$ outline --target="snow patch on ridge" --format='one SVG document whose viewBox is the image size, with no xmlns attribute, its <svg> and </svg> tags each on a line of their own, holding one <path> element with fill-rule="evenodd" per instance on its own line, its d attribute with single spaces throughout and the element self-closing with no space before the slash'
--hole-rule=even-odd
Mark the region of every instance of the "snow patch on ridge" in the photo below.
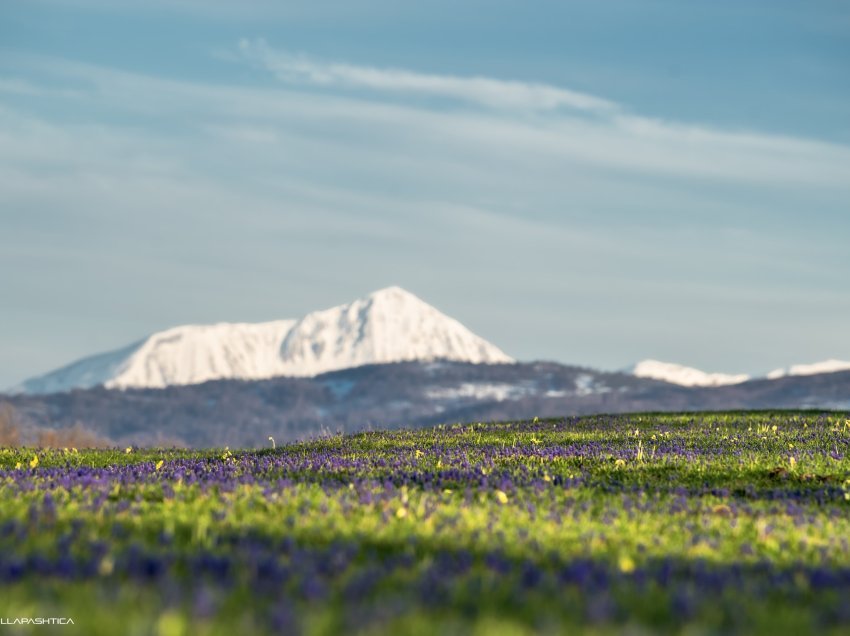
<svg viewBox="0 0 850 636">
<path fill-rule="evenodd" d="M 529 392 L 522 387 L 503 383 L 463 383 L 455 387 L 437 388 L 427 391 L 426 395 L 429 399 L 442 400 L 469 399 L 504 401 L 510 399 L 516 399 Z"/>
<path fill-rule="evenodd" d="M 845 361 L 833 359 L 823 361 L 809 364 L 801 364 L 793 365 L 787 369 L 783 368 L 773 370 L 767 374 L 767 379 L 775 379 L 787 376 L 802 376 L 836 372 L 850 370 L 850 361 Z"/>
<path fill-rule="evenodd" d="M 581 374 L 576 378 L 575 383 L 576 394 L 580 396 L 584 396 L 601 393 L 606 393 L 610 391 L 609 387 L 599 384 L 594 376 L 590 374 Z"/>
<path fill-rule="evenodd" d="M 734 375 L 719 373 L 707 373 L 698 369 L 677 364 L 648 359 L 639 362 L 627 371 L 637 377 L 653 379 L 690 387 L 697 386 L 706 387 L 738 384 L 749 380 L 750 376 L 743 374 Z"/>
</svg>

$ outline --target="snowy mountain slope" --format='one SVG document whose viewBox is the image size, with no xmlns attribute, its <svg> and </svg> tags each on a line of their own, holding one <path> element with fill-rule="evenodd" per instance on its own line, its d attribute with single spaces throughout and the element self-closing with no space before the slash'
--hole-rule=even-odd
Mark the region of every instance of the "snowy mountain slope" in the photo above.
<svg viewBox="0 0 850 636">
<path fill-rule="evenodd" d="M 280 353 L 282 375 L 315 375 L 333 370 L 375 363 L 388 362 L 443 359 L 476 363 L 505 363 L 514 361 L 491 344 L 471 332 L 459 322 L 445 315 L 401 288 L 391 287 L 346 305 L 312 313 L 297 322 L 282 342 Z"/>
<path fill-rule="evenodd" d="M 109 388 L 160 388 L 172 385 L 194 384 L 214 379 L 262 379 L 279 375 L 278 347 L 295 321 L 284 320 L 264 323 L 222 323 L 211 325 L 192 325 L 180 326 L 156 333 L 141 341 L 123 349 L 86 358 L 55 371 L 26 381 L 12 391 L 27 393 L 51 393 L 98 386 Z"/>
<path fill-rule="evenodd" d="M 119 350 L 89 357 L 42 376 L 27 380 L 12 391 L 26 393 L 51 393 L 98 386 L 109 388 L 161 388 L 166 386 L 195 384 L 216 379 L 263 379 L 281 376 L 305 376 L 372 363 L 443 359 L 479 363 L 514 362 L 511 358 L 452 319 L 400 288 L 392 286 L 346 305 L 312 313 L 299 320 L 284 320 L 262 323 L 228 323 L 180 326 L 153 334 L 142 341 Z"/>
<path fill-rule="evenodd" d="M 127 362 L 146 341 L 141 341 L 118 350 L 94 355 L 80 360 L 44 375 L 29 379 L 14 387 L 8 391 L 12 394 L 26 393 L 31 394 L 46 394 L 66 391 L 72 388 L 87 389 L 103 385 L 105 381 L 119 374 Z"/>
<path fill-rule="evenodd" d="M 195 384 L 213 379 L 229 378 L 256 379 L 273 377 L 280 366 L 274 351 L 295 321 L 282 320 L 258 324 L 245 323 L 205 325 L 176 327 L 153 335 L 148 338 L 116 376 L 103 383 L 106 388 L 150 387 L 159 388 L 171 385 Z"/>
<path fill-rule="evenodd" d="M 742 374 L 734 375 L 718 373 L 707 373 L 694 368 L 677 364 L 648 359 L 640 362 L 627 370 L 627 372 L 637 377 L 653 379 L 683 386 L 698 387 L 722 386 L 742 383 L 750 379 L 748 375 Z"/>
<path fill-rule="evenodd" d="M 774 370 L 768 373 L 766 377 L 769 379 L 774 379 L 789 376 L 794 376 L 815 375 L 823 373 L 832 373 L 840 371 L 850 370 L 850 361 L 843 361 L 835 359 L 830 359 L 824 361 L 808 364 L 801 364 L 793 365 L 788 368 L 782 368 Z"/>
</svg>

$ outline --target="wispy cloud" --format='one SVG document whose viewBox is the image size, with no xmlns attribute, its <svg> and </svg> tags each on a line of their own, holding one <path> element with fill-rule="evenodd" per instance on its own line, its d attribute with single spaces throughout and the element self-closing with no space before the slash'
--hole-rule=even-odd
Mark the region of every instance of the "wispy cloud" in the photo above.
<svg viewBox="0 0 850 636">
<path fill-rule="evenodd" d="M 303 59 L 276 70 L 271 60 L 292 57 L 251 41 L 235 51 L 241 63 L 258 64 L 265 72 L 253 85 L 227 81 L 227 65 L 218 81 L 183 80 L 52 58 L 10 54 L 0 58 L 0 268 L 24 273 L 0 279 L 0 297 L 22 299 L 45 316 L 57 306 L 85 305 L 86 315 L 109 314 L 113 300 L 132 293 L 128 313 L 162 325 L 211 317 L 246 318 L 200 311 L 212 297 L 257 298 L 256 319 L 295 314 L 268 299 L 270 289 L 303 289 L 309 310 L 327 301 L 308 295 L 332 288 L 335 299 L 385 283 L 388 272 L 426 297 L 438 297 L 446 279 L 456 280 L 459 303 L 468 288 L 491 289 L 490 300 L 473 303 L 482 324 L 499 315 L 493 338 L 519 350 L 516 325 L 528 324 L 528 307 L 550 302 L 542 320 L 547 342 L 564 342 L 564 350 L 541 350 L 539 354 L 577 360 L 572 341 L 564 338 L 565 316 L 596 323 L 603 314 L 628 348 L 636 310 L 665 340 L 671 310 L 709 330 L 744 307 L 765 324 L 781 319 L 795 326 L 816 297 L 820 313 L 846 315 L 847 254 L 841 243 L 850 188 L 850 147 L 813 140 L 654 119 L 594 96 L 575 94 L 561 87 L 381 69 Z M 781 282 L 766 308 L 760 304 L 769 277 Z M 506 294 L 529 302 L 503 303 Z"/>
<path fill-rule="evenodd" d="M 402 236 L 410 218 L 437 217 L 435 236 L 459 210 L 476 210 L 473 224 L 503 227 L 511 216 L 532 222 L 541 237 L 572 219 L 585 223 L 625 222 L 634 213 L 646 224 L 686 217 L 699 227 L 736 225 L 752 218 L 790 219 L 798 202 L 830 211 L 850 193 L 850 149 L 839 144 L 650 119 L 621 109 L 602 110 L 589 118 L 581 109 L 544 109 L 531 117 L 478 100 L 479 109 L 434 108 L 417 100 L 386 100 L 381 87 L 356 94 L 315 88 L 313 81 L 253 86 L 176 80 L 54 59 L 18 56 L 0 65 L 0 163 L 8 176 L 4 199 L 20 208 L 79 201 L 79 209 L 157 209 L 167 216 L 201 208 L 226 215 L 228 209 L 241 208 L 267 218 L 293 210 L 289 224 L 310 225 L 309 219 L 321 218 L 343 227 L 342 218 L 370 227 L 369 232 Z M 23 92 L 41 99 L 30 113 L 9 101 L 3 111 L 3 94 L 19 95 Z M 27 83 L 2 79 L 11 78 L 22 69 L 28 71 Z M 563 242 L 574 229 L 554 234 Z M 482 77 L 495 86 L 513 83 Z M 460 85 L 467 80 L 444 76 Z M 270 57 L 278 53 L 263 44 Z M 418 79 L 421 74 L 397 71 Z"/>
<path fill-rule="evenodd" d="M 483 106 L 477 110 L 434 108 L 416 101 L 388 100 L 370 91 L 356 96 L 306 87 L 252 86 L 182 81 L 63 61 L 20 57 L 8 64 L 30 70 L 33 92 L 56 109 L 52 113 L 3 108 L 3 93 L 19 94 L 18 83 L 0 85 L 0 204 L 38 236 L 54 209 L 76 227 L 108 227 L 179 258 L 196 227 L 213 232 L 236 210 L 246 219 L 244 231 L 229 231 L 226 239 L 256 245 L 255 231 L 274 240 L 298 241 L 286 249 L 293 269 L 334 244 L 351 257 L 364 244 L 382 243 L 373 254 L 427 258 L 420 248 L 461 255 L 476 240 L 508 253 L 517 242 L 542 249 L 533 262 L 558 272 L 560 250 L 568 250 L 571 262 L 594 262 L 593 277 L 565 275 L 564 286 L 622 285 L 625 280 L 642 290 L 671 257 L 681 260 L 675 275 L 693 282 L 720 245 L 731 249 L 722 262 L 713 264 L 712 273 L 731 281 L 770 266 L 802 271 L 800 259 L 820 267 L 806 277 L 823 281 L 832 257 L 812 259 L 813 251 L 801 248 L 778 261 L 773 256 L 788 245 L 770 246 L 771 230 L 796 221 L 799 201 L 830 215 L 850 193 L 850 149 L 834 144 L 652 120 L 619 111 L 589 118 L 580 112 L 544 111 L 533 117 Z M 763 240 L 724 237 L 723 228 L 758 225 Z M 508 281 L 520 274 L 486 265 L 486 272 Z M 244 266 L 272 251 L 269 246 L 244 257 Z M 677 231 L 683 224 L 694 229 L 690 236 Z M 160 238 L 157 228 L 171 228 Z M 752 262 L 751 255 L 771 255 Z"/>
<path fill-rule="evenodd" d="M 262 39 L 242 39 L 239 45 L 240 54 L 246 59 L 264 66 L 281 80 L 289 83 L 342 88 L 363 89 L 394 93 L 405 93 L 464 101 L 498 109 L 541 110 L 574 109 L 582 111 L 605 112 L 616 110 L 618 106 L 613 102 L 583 93 L 542 84 L 503 80 L 484 77 L 463 77 L 448 75 L 422 73 L 393 68 L 380 68 L 317 60 L 309 56 L 273 49 Z"/>
<path fill-rule="evenodd" d="M 521 163 L 534 155 L 551 163 L 576 162 L 586 169 L 619 170 L 636 174 L 770 184 L 803 183 L 843 187 L 850 183 L 850 148 L 839 144 L 745 130 L 727 130 L 697 124 L 660 120 L 629 111 L 627 107 L 602 98 L 550 85 L 508 81 L 496 78 L 425 74 L 402 69 L 385 69 L 326 61 L 273 48 L 263 40 L 241 40 L 235 56 L 270 71 L 284 86 L 311 93 L 319 110 L 345 105 L 339 117 L 353 125 L 375 119 L 388 128 L 413 125 L 427 147 L 439 142 L 447 146 L 462 145 L 464 154 L 474 148 L 491 152 L 486 164 L 508 147 Z M 479 107 L 475 110 L 442 109 L 415 99 L 386 100 L 389 95 L 412 98 L 419 96 L 452 100 Z M 398 133 L 408 141 L 410 133 Z"/>
</svg>

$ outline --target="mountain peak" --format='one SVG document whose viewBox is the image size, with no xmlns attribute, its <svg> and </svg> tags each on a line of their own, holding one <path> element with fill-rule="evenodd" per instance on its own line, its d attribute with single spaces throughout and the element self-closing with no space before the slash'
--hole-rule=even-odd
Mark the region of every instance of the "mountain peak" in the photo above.
<svg viewBox="0 0 850 636">
<path fill-rule="evenodd" d="M 367 296 L 368 299 L 377 300 L 403 300 L 412 299 L 420 302 L 424 302 L 415 295 L 401 287 L 392 285 L 372 292 Z"/>
<path fill-rule="evenodd" d="M 390 286 L 347 304 L 311 313 L 298 320 L 281 320 L 263 323 L 221 323 L 210 325 L 187 325 L 164 330 L 122 349 L 89 357 L 42 376 L 28 380 L 16 388 L 16 392 L 45 393 L 100 386 L 108 388 L 159 388 L 174 385 L 195 384 L 216 379 L 262 379 L 279 376 L 309 376 L 366 364 L 441 359 L 478 363 L 506 363 L 514 361 L 496 347 L 473 333 L 457 321 L 445 315 L 401 287 Z"/>
<path fill-rule="evenodd" d="M 337 369 L 374 363 L 444 359 L 477 363 L 513 362 L 513 360 L 497 348 L 474 334 L 461 324 L 400 287 L 388 287 L 345 305 L 311 313 L 297 322 L 281 344 L 280 357 L 288 375 L 313 375 Z"/>
<path fill-rule="evenodd" d="M 388 312 L 407 311 L 424 311 L 433 310 L 433 307 L 414 294 L 398 286 L 392 286 L 380 289 L 369 294 L 365 297 L 354 301 L 348 305 L 363 304 L 368 305 L 372 311 L 384 311 Z"/>
</svg>

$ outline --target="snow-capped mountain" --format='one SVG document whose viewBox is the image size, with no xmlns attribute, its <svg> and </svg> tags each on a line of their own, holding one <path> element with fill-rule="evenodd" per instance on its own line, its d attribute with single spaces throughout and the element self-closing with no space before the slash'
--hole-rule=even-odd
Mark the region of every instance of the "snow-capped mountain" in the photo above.
<svg viewBox="0 0 850 636">
<path fill-rule="evenodd" d="M 793 365 L 788 368 L 782 368 L 774 370 L 768 373 L 766 377 L 769 379 L 775 379 L 787 376 L 794 376 L 815 375 L 825 373 L 832 373 L 840 371 L 850 370 L 850 361 L 845 361 L 833 359 L 823 361 L 809 364 L 801 364 Z"/>
<path fill-rule="evenodd" d="M 637 377 L 653 379 L 684 386 L 695 386 L 706 387 L 738 384 L 749 380 L 750 376 L 743 374 L 734 375 L 719 373 L 707 373 L 698 369 L 673 363 L 663 362 L 651 359 L 640 361 L 626 371 Z"/>
<path fill-rule="evenodd" d="M 309 314 L 297 322 L 288 332 L 280 345 L 281 375 L 310 376 L 334 370 L 376 363 L 440 359 L 478 363 L 507 363 L 515 361 L 493 345 L 474 334 L 457 321 L 445 315 L 407 291 L 397 287 L 389 287 L 349 304 Z"/>
<path fill-rule="evenodd" d="M 299 320 L 283 320 L 261 323 L 229 323 L 181 326 L 156 333 L 139 342 L 118 350 L 89 357 L 47 374 L 26 381 L 12 391 L 22 393 L 50 393 L 101 386 L 108 388 L 159 388 L 174 385 L 196 384 L 215 379 L 262 379 L 280 376 L 310 376 L 366 364 L 439 359 L 477 363 L 511 363 L 513 359 L 454 320 L 401 288 L 391 286 L 348 304 L 309 314 Z"/>
</svg>

